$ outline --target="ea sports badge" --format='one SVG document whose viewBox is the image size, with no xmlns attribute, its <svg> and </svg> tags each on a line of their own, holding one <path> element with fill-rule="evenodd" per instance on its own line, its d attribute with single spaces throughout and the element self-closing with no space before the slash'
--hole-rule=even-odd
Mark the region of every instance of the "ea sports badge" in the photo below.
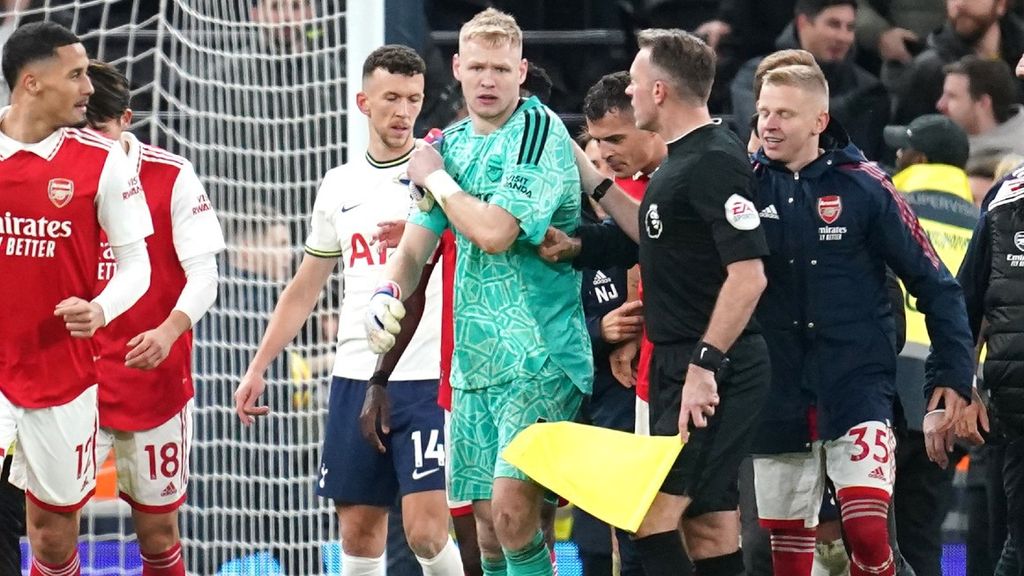
<svg viewBox="0 0 1024 576">
<path fill-rule="evenodd" d="M 73 196 L 74 190 L 74 184 L 72 180 L 63 178 L 54 178 L 49 181 L 48 188 L 48 197 L 55 207 L 62 208 L 69 204 Z"/>
<path fill-rule="evenodd" d="M 754 204 L 749 200 L 737 194 L 733 194 L 727 200 L 724 207 L 725 211 L 725 216 L 730 225 L 739 230 L 748 231 L 756 229 L 760 223 L 760 218 Z"/>
<path fill-rule="evenodd" d="M 818 213 L 820 217 L 826 224 L 830 225 L 837 221 L 842 211 L 842 202 L 840 197 L 836 195 L 820 197 L 817 202 Z"/>
</svg>

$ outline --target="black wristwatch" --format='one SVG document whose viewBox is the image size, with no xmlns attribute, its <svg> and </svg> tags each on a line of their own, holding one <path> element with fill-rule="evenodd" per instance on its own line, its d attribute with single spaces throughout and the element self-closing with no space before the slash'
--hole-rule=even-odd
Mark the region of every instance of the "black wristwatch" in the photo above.
<svg viewBox="0 0 1024 576">
<path fill-rule="evenodd" d="M 599 201 L 606 194 L 608 190 L 613 184 L 613 180 L 609 178 L 606 178 L 600 182 L 594 189 L 591 196 L 594 201 Z"/>
<path fill-rule="evenodd" d="M 702 341 L 694 349 L 691 358 L 690 363 L 701 368 L 708 370 L 716 374 L 728 364 L 729 360 L 725 353 L 712 345 Z"/>
</svg>

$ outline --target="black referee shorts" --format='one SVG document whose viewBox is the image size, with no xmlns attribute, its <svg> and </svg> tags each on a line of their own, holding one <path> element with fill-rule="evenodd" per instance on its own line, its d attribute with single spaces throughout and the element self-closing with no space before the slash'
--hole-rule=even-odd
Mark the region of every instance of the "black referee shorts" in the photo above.
<svg viewBox="0 0 1024 576">
<path fill-rule="evenodd" d="M 740 463 L 748 453 L 752 435 L 756 429 L 760 408 L 769 389 L 770 369 L 767 347 L 761 335 L 745 335 L 740 337 L 728 352 L 729 364 L 717 374 L 720 402 L 705 428 L 697 428 L 690 424 L 690 437 L 671 469 L 662 487 L 664 493 L 690 497 L 692 501 L 685 515 L 690 518 L 711 512 L 736 510 L 739 500 L 737 479 Z M 652 435 L 677 435 L 682 390 L 693 349 L 698 341 L 669 345 L 655 345 L 650 366 L 650 421 Z"/>
</svg>

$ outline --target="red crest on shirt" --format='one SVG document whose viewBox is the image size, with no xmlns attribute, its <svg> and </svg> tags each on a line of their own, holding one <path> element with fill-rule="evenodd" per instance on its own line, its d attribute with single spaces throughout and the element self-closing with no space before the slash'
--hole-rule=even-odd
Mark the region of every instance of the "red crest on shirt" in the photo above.
<svg viewBox="0 0 1024 576">
<path fill-rule="evenodd" d="M 70 202 L 73 196 L 74 190 L 74 184 L 72 180 L 63 178 L 54 178 L 49 181 L 48 190 L 48 196 L 55 207 L 62 208 Z"/>
<path fill-rule="evenodd" d="M 817 206 L 819 215 L 824 222 L 829 225 L 833 224 L 839 217 L 842 211 L 842 204 L 840 196 L 833 195 L 819 198 L 817 202 Z"/>
</svg>

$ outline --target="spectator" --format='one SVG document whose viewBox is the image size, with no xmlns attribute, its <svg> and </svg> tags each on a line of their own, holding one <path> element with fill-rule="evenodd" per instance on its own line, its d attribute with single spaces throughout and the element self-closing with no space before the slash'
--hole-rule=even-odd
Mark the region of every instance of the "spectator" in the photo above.
<svg viewBox="0 0 1024 576">
<path fill-rule="evenodd" d="M 936 106 L 939 112 L 953 120 L 968 134 L 970 143 L 970 159 L 976 159 L 991 156 L 1000 158 L 1008 153 L 1024 154 L 1024 110 L 1017 102 L 1017 85 L 1008 66 L 1002 60 L 988 60 L 970 55 L 944 68 L 945 78 L 941 95 Z"/>
<path fill-rule="evenodd" d="M 774 51 L 776 39 L 791 21 L 790 15 L 793 11 L 795 0 L 724 0 L 719 3 L 717 18 L 702 23 L 695 32 L 704 38 L 720 55 L 725 52 L 742 61 Z"/>
<path fill-rule="evenodd" d="M 708 105 L 713 114 L 732 111 L 728 86 L 743 63 L 750 59 L 773 51 L 776 39 L 791 21 L 795 0 L 725 0 L 720 2 L 714 19 L 703 22 L 694 32 L 706 40 L 716 53 L 716 75 Z"/>
<path fill-rule="evenodd" d="M 943 87 L 943 67 L 971 53 L 983 58 L 1001 58 L 1011 66 L 1015 65 L 1024 47 L 1024 23 L 1018 15 L 1006 11 L 1008 0 L 946 0 L 947 20 L 943 27 L 930 34 L 926 43 L 926 49 L 909 65 L 896 90 L 894 121 L 904 125 L 919 116 L 934 112 L 933 103 L 939 100 Z"/>
<path fill-rule="evenodd" d="M 877 159 L 882 149 L 881 131 L 888 121 L 889 105 L 888 96 L 879 79 L 854 63 L 851 49 L 855 40 L 854 27 L 857 5 L 856 0 L 800 0 L 796 3 L 794 20 L 777 39 L 776 46 L 779 50 L 799 48 L 809 51 L 821 68 L 829 85 L 829 114 L 848 129 L 851 141 L 859 147 L 869 159 Z M 742 66 L 731 86 L 733 113 L 737 118 L 747 119 L 753 115 L 756 104 L 753 91 L 753 78 L 761 58 L 755 58 Z M 740 122 L 741 137 L 746 141 L 749 128 Z"/>
<path fill-rule="evenodd" d="M 858 0 L 859 7 L 857 21 L 858 47 L 881 62 L 881 81 L 890 90 L 895 88 L 898 75 L 924 47 L 924 40 L 930 32 L 941 26 L 945 17 L 945 11 L 942 4 L 934 0 Z"/>
<path fill-rule="evenodd" d="M 942 524 L 951 503 L 954 470 L 941 468 L 929 460 L 926 452 L 922 427 L 924 416 L 924 399 L 921 394 L 925 381 L 924 363 L 930 344 L 923 314 L 918 311 L 916 300 L 907 297 L 903 301 L 907 324 L 907 346 L 897 362 L 896 390 L 904 418 L 897 417 L 895 427 L 898 444 L 896 456 L 896 485 L 893 502 L 900 547 L 918 576 L 941 576 Z M 964 169 L 968 156 L 968 139 L 966 133 L 950 119 L 938 114 L 921 116 L 907 126 L 889 126 L 884 132 L 886 143 L 896 149 L 897 171 L 892 182 L 914 210 L 921 225 L 944 264 L 951 270 L 958 269 L 977 220 L 978 211 L 973 205 L 970 186 Z"/>
</svg>

